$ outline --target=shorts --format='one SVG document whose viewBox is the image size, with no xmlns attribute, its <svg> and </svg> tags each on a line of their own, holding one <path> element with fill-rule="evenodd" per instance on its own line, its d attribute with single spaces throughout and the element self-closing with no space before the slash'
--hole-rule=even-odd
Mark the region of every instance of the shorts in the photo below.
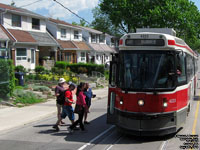
<svg viewBox="0 0 200 150">
<path fill-rule="evenodd" d="M 65 106 L 64 104 L 62 111 L 61 117 L 62 119 L 66 118 L 67 115 L 69 119 L 69 120 L 74 121 L 75 119 L 73 108 L 72 106 Z"/>
</svg>

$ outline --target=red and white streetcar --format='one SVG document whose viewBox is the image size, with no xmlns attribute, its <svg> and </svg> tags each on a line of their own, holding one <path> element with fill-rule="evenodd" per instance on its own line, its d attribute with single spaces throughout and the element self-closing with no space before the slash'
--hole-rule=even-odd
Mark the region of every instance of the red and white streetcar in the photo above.
<svg viewBox="0 0 200 150">
<path fill-rule="evenodd" d="M 191 101 L 196 92 L 197 84 L 197 62 L 198 56 L 182 39 L 175 37 L 172 29 L 163 29 L 164 32 L 170 32 L 170 34 L 152 32 L 142 32 L 125 34 L 120 40 L 118 55 L 114 56 L 110 68 L 109 92 L 108 96 L 107 123 L 116 125 L 117 128 L 127 133 L 142 136 L 156 136 L 170 134 L 175 132 L 184 125 L 187 116 L 191 107 Z"/>
</svg>

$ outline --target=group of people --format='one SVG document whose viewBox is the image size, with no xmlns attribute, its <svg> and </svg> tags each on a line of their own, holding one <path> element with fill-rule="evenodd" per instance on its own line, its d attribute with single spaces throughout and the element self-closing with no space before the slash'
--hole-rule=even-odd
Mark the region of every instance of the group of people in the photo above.
<svg viewBox="0 0 200 150">
<path fill-rule="evenodd" d="M 59 125 L 65 124 L 62 120 L 68 116 L 68 117 L 71 122 L 71 124 L 69 128 L 68 127 L 69 132 L 73 132 L 74 129 L 78 127 L 77 126 L 79 123 L 81 131 L 85 131 L 84 123 L 85 124 L 89 124 L 89 122 L 87 120 L 87 114 L 89 113 L 89 109 L 91 105 L 91 99 L 96 96 L 94 94 L 93 96 L 92 89 L 88 87 L 90 86 L 88 85 L 90 84 L 81 82 L 77 87 L 73 82 L 68 82 L 66 85 L 66 82 L 64 78 L 60 78 L 58 84 L 55 89 L 56 102 L 57 108 L 57 119 L 58 117 L 56 124 L 52 127 L 58 131 L 59 131 Z M 78 115 L 78 120 L 75 121 L 75 117 L 74 113 L 77 113 Z M 75 95 L 76 93 L 76 102 L 73 98 L 73 95 Z M 75 104 L 75 109 L 73 109 L 72 104 Z"/>
</svg>

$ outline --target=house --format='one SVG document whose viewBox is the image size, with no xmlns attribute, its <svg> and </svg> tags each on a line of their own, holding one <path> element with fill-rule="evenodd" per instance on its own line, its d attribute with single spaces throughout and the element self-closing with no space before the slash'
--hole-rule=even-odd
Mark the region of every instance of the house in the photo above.
<svg viewBox="0 0 200 150">
<path fill-rule="evenodd" d="M 97 30 L 91 28 L 85 27 L 81 27 L 83 30 L 83 38 L 88 44 L 92 50 L 91 49 L 90 58 L 91 62 L 98 64 L 104 64 L 110 61 L 111 59 L 112 54 L 116 53 L 115 49 L 111 47 L 110 48 L 111 42 L 111 37 L 109 35 Z"/>
<path fill-rule="evenodd" d="M 87 43 L 83 41 L 82 36 L 82 31 L 83 29 L 81 27 L 73 25 L 61 20 L 49 18 L 49 19 L 47 22 L 47 28 L 49 32 L 50 32 L 60 45 L 58 51 L 58 60 L 63 61 L 65 61 L 71 63 L 80 63 L 78 62 L 88 63 L 89 61 L 89 55 L 91 50 Z"/>
<path fill-rule="evenodd" d="M 36 65 L 42 64 L 42 60 L 44 57 L 48 57 L 52 58 L 53 61 L 56 61 L 57 57 L 57 48 L 59 45 L 57 41 L 47 32 L 46 27 L 46 17 L 40 15 L 32 12 L 25 9 L 19 8 L 13 6 L 2 4 L 0 2 L 0 22 L 2 30 L 8 35 L 10 41 L 9 43 L 9 47 L 11 51 L 9 57 L 12 58 L 15 66 L 20 65 L 24 66 L 27 69 L 34 69 Z"/>
</svg>

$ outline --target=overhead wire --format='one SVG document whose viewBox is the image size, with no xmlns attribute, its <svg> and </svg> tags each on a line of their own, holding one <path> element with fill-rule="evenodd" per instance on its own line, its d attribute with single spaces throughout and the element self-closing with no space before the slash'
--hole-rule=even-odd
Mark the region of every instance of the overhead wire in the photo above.
<svg viewBox="0 0 200 150">
<path fill-rule="evenodd" d="M 38 2 L 42 1 L 43 0 L 38 0 L 36 1 L 25 5 L 19 6 L 20 8 L 24 7 L 29 6 Z"/>
<path fill-rule="evenodd" d="M 83 18 L 81 17 L 77 14 L 65 6 L 61 3 L 56 0 L 52 0 L 54 1 L 60 5 L 64 8 L 68 10 L 70 12 L 76 16 L 90 25 L 90 22 L 89 22 Z"/>
</svg>

